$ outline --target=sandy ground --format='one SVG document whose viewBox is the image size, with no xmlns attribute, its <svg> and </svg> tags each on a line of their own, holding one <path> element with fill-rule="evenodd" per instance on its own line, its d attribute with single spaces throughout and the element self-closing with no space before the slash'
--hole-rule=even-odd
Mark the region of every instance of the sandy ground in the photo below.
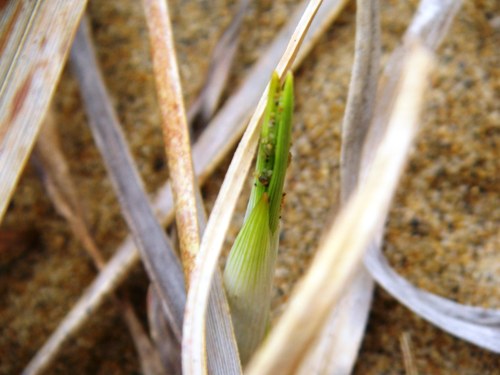
<svg viewBox="0 0 500 375">
<path fill-rule="evenodd" d="M 392 209 L 386 234 L 385 251 L 395 268 L 418 286 L 461 302 L 499 308 L 500 261 L 496 252 L 500 243 L 498 228 L 500 223 L 498 142 L 500 138 L 500 53 L 500 3 L 493 1 L 466 1 L 439 53 L 423 114 L 421 131 Z M 294 284 L 308 266 L 324 227 L 337 203 L 341 122 L 353 56 L 355 8 L 352 4 L 325 34 L 296 74 L 296 111 L 291 165 L 287 183 L 287 200 L 283 217 L 283 237 L 277 266 L 273 318 L 279 318 Z M 91 263 L 61 217 L 54 211 L 33 168 L 28 164 L 0 230 L 4 239 L 14 232 L 17 241 L 3 240 L 0 262 L 0 374 L 17 374 L 52 332 L 96 274 Z M 141 2 L 89 2 L 93 33 L 102 69 L 125 132 L 148 190 L 153 193 L 167 178 L 155 92 Z M 431 326 L 395 301 L 382 290 L 377 288 L 368 328 L 354 374 L 404 374 L 400 337 L 408 332 L 418 371 L 423 374 L 500 374 L 500 357 L 459 340 Z M 69 69 L 65 70 L 54 100 L 56 118 L 74 179 L 86 208 L 95 238 L 103 252 L 109 257 L 128 232 L 82 112 L 77 87 Z M 73 340 L 69 342 L 48 374 L 136 374 L 140 371 L 131 340 L 116 308 L 108 301 Z M 186 104 L 193 102 L 206 74 L 210 52 L 235 9 L 234 1 L 170 1 Z M 265 1 L 254 2 L 247 16 L 228 96 L 286 20 L 297 1 Z M 416 8 L 416 1 L 381 0 L 384 60 L 398 42 Z M 148 282 L 142 269 L 138 266 L 121 290 L 130 295 L 144 320 L 144 293 Z M 208 208 L 213 203 L 228 161 L 204 187 Z M 234 237 L 243 214 L 245 203 L 243 196 L 227 243 Z"/>
</svg>

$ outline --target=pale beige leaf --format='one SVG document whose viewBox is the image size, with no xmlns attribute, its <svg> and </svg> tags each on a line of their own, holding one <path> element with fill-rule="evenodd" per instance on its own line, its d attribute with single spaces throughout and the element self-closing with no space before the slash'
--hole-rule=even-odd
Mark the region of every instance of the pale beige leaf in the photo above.
<svg viewBox="0 0 500 375">
<path fill-rule="evenodd" d="M 86 5 L 86 1 L 71 2 L 60 0 L 48 0 L 44 1 L 11 1 L 0 9 L 0 87 L 0 182 L 0 220 L 2 219 L 21 172 L 33 146 L 41 124 L 57 83 L 76 29 Z"/>
<path fill-rule="evenodd" d="M 342 125 L 342 135 L 340 173 L 340 195 L 341 205 L 345 205 L 348 199 L 358 186 L 361 164 L 362 149 L 368 129 L 372 119 L 379 71 L 380 37 L 379 5 L 377 0 L 357 0 L 355 54 L 347 102 Z M 302 374 L 316 373 L 333 374 L 349 374 L 354 366 L 365 330 L 373 296 L 374 283 L 372 278 L 361 264 L 338 304 L 331 312 L 321 334 L 300 368 Z"/>
</svg>

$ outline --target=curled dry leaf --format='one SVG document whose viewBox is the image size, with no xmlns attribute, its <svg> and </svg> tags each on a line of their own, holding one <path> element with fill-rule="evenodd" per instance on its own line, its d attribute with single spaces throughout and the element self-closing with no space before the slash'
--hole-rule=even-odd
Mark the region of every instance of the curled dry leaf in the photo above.
<svg viewBox="0 0 500 375">
<path fill-rule="evenodd" d="M 385 71 L 387 76 L 382 78 L 379 99 L 377 105 L 377 114 L 373 120 L 369 129 L 370 135 L 366 137 L 367 128 L 366 127 L 372 115 L 377 71 L 373 69 L 371 58 L 376 60 L 374 40 L 379 31 L 375 29 L 370 30 L 370 24 L 374 26 L 374 21 L 367 17 L 373 13 L 373 4 L 362 4 L 358 2 L 357 23 L 356 52 L 353 74 L 343 126 L 343 136 L 341 170 L 341 200 L 344 201 L 356 184 L 361 168 L 361 174 L 366 174 L 369 163 L 380 142 L 391 108 L 396 82 L 389 77 L 396 77 L 401 68 L 404 49 L 398 48 L 393 54 Z M 352 369 L 364 326 L 363 321 L 366 321 L 372 294 L 373 283 L 365 268 L 361 266 L 337 311 L 332 311 L 329 323 L 319 343 L 318 353 L 313 353 L 302 368 L 307 374 L 311 369 L 321 369 L 325 371 L 347 373 Z M 435 50 L 443 39 L 460 5 L 460 1 L 422 1 L 417 12 L 408 29 L 405 39 L 417 37 L 422 38 L 428 47 Z M 368 138 L 368 144 L 365 150 L 365 155 L 362 160 L 362 149 L 365 139 Z M 363 71 L 365 77 L 356 84 L 355 79 L 363 77 Z M 366 21 L 361 23 L 364 12 Z M 376 237 L 382 236 L 382 226 L 380 232 Z M 361 36 L 362 40 L 357 39 Z"/>
<path fill-rule="evenodd" d="M 500 354 L 500 311 L 463 305 L 420 289 L 414 286 L 404 278 L 400 276 L 391 268 L 386 259 L 380 251 L 380 244 L 378 243 L 369 248 L 364 264 L 377 282 L 388 292 L 403 304 L 420 316 L 440 328 L 455 336 L 468 341 L 478 346 Z"/>
<path fill-rule="evenodd" d="M 476 337 L 473 342 L 484 347 L 481 343 L 492 342 L 488 338 L 488 332 L 493 333 L 487 328 L 480 325 L 492 325 L 498 322 L 498 311 L 478 308 L 459 304 L 416 288 L 395 272 L 386 261 L 382 253 L 377 250 L 377 246 L 369 246 L 369 251 L 365 261 L 371 272 L 382 286 L 417 313 L 424 309 L 429 320 L 441 321 L 438 326 L 446 322 L 445 315 L 469 322 L 478 324 Z M 407 42 L 416 37 L 421 38 L 426 46 L 434 50 L 438 48 L 444 37 L 462 2 L 448 1 L 433 2 L 423 0 L 403 39 Z M 395 88 L 395 81 L 390 84 L 392 76 L 401 69 L 402 58 L 407 49 L 400 47 L 393 54 L 385 71 L 386 76 L 382 78 L 382 85 L 381 90 L 384 94 L 379 96 L 377 115 L 372 123 L 372 134 L 369 138 L 362 167 L 362 173 L 365 173 L 380 138 L 374 139 L 374 134 L 383 134 L 379 129 L 385 126 L 383 119 L 387 119 L 391 94 Z M 336 355 L 331 355 L 332 349 L 331 344 L 336 342 L 335 335 L 343 336 L 340 331 L 329 326 L 321 343 L 324 353 L 328 350 L 329 355 L 322 356 L 320 352 L 308 359 L 307 366 L 302 368 L 308 371 L 313 368 L 331 369 L 342 365 L 343 360 L 334 360 Z M 343 321 L 334 312 L 332 320 Z M 468 329 L 453 331 L 460 336 L 460 332 Z M 347 322 L 342 322 L 341 326 L 348 326 Z M 360 305 L 355 310 L 359 315 Z M 348 339 L 353 340 L 351 331 Z M 467 326 L 473 331 L 473 327 Z M 421 308 L 415 307 L 420 304 Z M 379 233 L 378 238 L 383 234 Z"/>
<path fill-rule="evenodd" d="M 500 330 L 494 326 L 500 325 L 500 311 L 464 305 L 419 289 L 400 276 L 391 268 L 383 254 L 380 252 L 382 231 L 368 249 L 364 264 L 377 282 L 402 303 L 431 323 L 454 335 L 466 340 L 479 346 L 496 352 L 500 352 Z M 388 111 L 393 104 L 393 96 L 398 84 L 398 72 L 403 68 L 401 63 L 406 55 L 410 53 L 412 41 L 417 38 L 428 48 L 432 50 L 437 49 L 445 36 L 454 17 L 461 6 L 461 1 L 445 0 L 438 1 L 428 0 L 422 0 L 412 21 L 403 39 L 403 44 L 392 53 L 380 82 L 378 100 L 376 104 L 375 115 L 363 151 L 363 171 L 369 170 L 374 151 L 385 131 Z"/>
</svg>

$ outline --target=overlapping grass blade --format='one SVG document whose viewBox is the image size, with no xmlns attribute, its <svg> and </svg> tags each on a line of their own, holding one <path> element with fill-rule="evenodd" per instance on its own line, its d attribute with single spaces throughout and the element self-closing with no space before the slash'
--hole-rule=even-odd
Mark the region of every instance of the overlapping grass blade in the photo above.
<svg viewBox="0 0 500 375">
<path fill-rule="evenodd" d="M 46 190 L 57 211 L 66 219 L 76 237 L 81 243 L 93 261 L 97 270 L 102 270 L 106 264 L 105 259 L 94 241 L 85 218 L 81 200 L 72 179 L 66 159 L 62 151 L 52 109 L 50 108 L 42 126 L 40 134 L 32 155 L 32 161 L 38 170 Z M 159 355 L 143 328 L 128 299 L 114 296 L 115 303 L 119 305 L 124 320 L 134 342 L 142 368 L 144 373 L 150 375 L 160 375 L 165 374 Z"/>
<path fill-rule="evenodd" d="M 231 22 L 219 40 L 213 51 L 206 79 L 202 89 L 195 101 L 191 106 L 187 114 L 188 121 L 191 127 L 193 135 L 202 131 L 205 126 L 213 116 L 220 102 L 221 97 L 226 86 L 236 53 L 239 45 L 241 28 L 245 16 L 249 7 L 250 0 L 239 0 L 238 4 L 238 8 Z"/>
<path fill-rule="evenodd" d="M 257 154 L 253 185 L 247 209 L 245 221 L 232 247 L 224 272 L 224 285 L 226 289 L 242 364 L 245 365 L 261 341 L 268 327 L 271 299 L 272 282 L 279 241 L 279 223 L 283 199 L 283 193 L 286 171 L 288 167 L 292 125 L 293 99 L 293 76 L 288 73 L 282 90 L 277 73 L 273 73 L 269 87 L 266 109 L 264 114 Z"/>
<path fill-rule="evenodd" d="M 365 264 L 375 280 L 397 299 L 416 313 L 437 326 L 454 335 L 462 338 L 479 346 L 496 352 L 500 352 L 500 331 L 493 326 L 500 324 L 500 311 L 464 305 L 419 289 L 397 274 L 390 266 L 384 256 L 380 251 L 381 243 L 381 232 L 378 239 L 368 247 Z M 387 114 L 393 103 L 393 96 L 398 84 L 397 73 L 403 68 L 401 63 L 409 52 L 409 47 L 415 39 L 419 39 L 428 48 L 434 51 L 438 48 L 447 33 L 451 23 L 461 6 L 461 1 L 445 0 L 437 2 L 430 0 L 422 0 L 413 19 L 404 36 L 402 45 L 395 50 L 391 56 L 384 71 L 381 81 L 374 119 L 364 149 L 363 162 L 363 169 L 367 170 L 373 157 L 374 150 L 384 133 L 386 126 Z"/>
<path fill-rule="evenodd" d="M 430 64 L 429 55 L 420 45 L 416 45 L 403 70 L 402 81 L 388 129 L 374 159 L 372 169 L 365 182 L 348 202 L 327 234 L 308 271 L 292 295 L 288 307 L 275 328 L 251 361 L 248 368 L 248 374 L 254 375 L 281 374 L 292 374 L 299 365 L 303 357 L 323 327 L 331 309 L 338 301 L 361 263 L 366 247 L 379 229 L 380 223 L 385 216 L 409 151 L 416 128 L 418 115 L 423 99 L 423 95 Z"/>
<path fill-rule="evenodd" d="M 119 125 L 118 120 L 105 89 L 103 79 L 99 72 L 95 54 L 91 45 L 89 31 L 86 22 L 82 22 L 72 47 L 71 60 L 75 74 L 79 82 L 83 99 L 89 118 L 89 123 L 97 145 L 102 155 L 111 180 L 116 191 L 126 220 L 138 246 L 148 274 L 161 300 L 166 315 L 176 336 L 180 341 L 185 298 L 184 280 L 180 264 L 162 228 L 155 217 L 136 168 Z"/>
<path fill-rule="evenodd" d="M 341 206 L 345 205 L 349 198 L 358 186 L 363 146 L 372 118 L 376 94 L 379 70 L 380 41 L 379 8 L 378 0 L 358 0 L 356 8 L 356 30 L 354 62 L 342 127 L 342 135 L 340 173 L 340 196 Z M 364 333 L 373 297 L 374 281 L 364 267 L 360 266 L 337 306 L 332 311 L 319 338 L 302 365 L 300 370 L 302 374 L 317 373 L 350 373 L 355 363 Z"/>
<path fill-rule="evenodd" d="M 239 138 L 245 127 L 245 120 L 257 101 L 280 57 L 308 0 L 305 0 L 274 40 L 268 49 L 257 62 L 245 79 L 241 87 L 224 105 L 193 147 L 193 157 L 195 172 L 200 183 L 204 182 Z M 123 281 L 141 258 L 130 235 L 116 250 L 114 255 L 63 320 L 31 361 L 30 366 L 39 363 L 48 364 L 63 345 L 69 334 L 75 332 L 82 327 L 91 315 Z M 311 26 L 293 66 L 298 67 L 315 43 L 340 13 L 348 0 L 324 0 Z M 167 224 L 173 220 L 173 202 L 170 185 L 167 181 L 157 193 L 153 205 L 156 215 L 163 224 Z"/>
<path fill-rule="evenodd" d="M 177 228 L 179 235 L 180 250 L 187 285 L 199 247 L 199 239 L 205 223 L 199 223 L 197 218 L 202 217 L 204 222 L 204 211 L 199 188 L 195 180 L 191 151 L 188 126 L 184 109 L 182 90 L 181 85 L 167 4 L 160 0 L 145 0 L 144 5 L 150 36 L 154 70 L 159 103 L 163 120 L 162 125 L 166 152 L 175 207 Z M 211 295 L 207 330 L 208 344 L 210 350 L 208 358 L 208 369 L 211 374 L 236 374 L 241 373 L 241 367 L 228 309 L 220 278 L 216 278 Z"/>
<path fill-rule="evenodd" d="M 15 187 L 35 141 L 63 67 L 73 36 L 86 5 L 87 1 L 80 1 L 73 4 L 62 0 L 32 2 L 14 1 L 2 3 L 0 18 L 0 33 L 2 34 L 0 50 L 1 55 L 0 64 L 0 149 L 0 222 L 3 217 Z"/>
<path fill-rule="evenodd" d="M 267 89 L 266 89 L 236 151 L 215 204 L 200 246 L 200 252 L 197 258 L 191 281 L 186 308 L 183 336 L 183 371 L 187 374 L 202 374 L 206 367 L 205 334 L 204 316 L 206 311 L 210 288 L 228 226 L 238 197 L 247 174 L 257 145 L 259 134 L 259 124 L 265 108 Z M 276 71 L 280 77 L 290 68 L 314 16 L 322 1 L 310 1 L 283 56 L 278 64 Z"/>
</svg>

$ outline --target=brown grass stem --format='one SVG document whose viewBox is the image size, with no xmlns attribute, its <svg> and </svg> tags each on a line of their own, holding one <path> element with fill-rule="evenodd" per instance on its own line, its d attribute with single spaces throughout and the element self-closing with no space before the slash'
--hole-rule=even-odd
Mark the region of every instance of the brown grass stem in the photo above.
<svg viewBox="0 0 500 375">
<path fill-rule="evenodd" d="M 149 32 L 157 96 L 162 117 L 162 127 L 172 190 L 174 200 L 177 229 L 179 236 L 179 246 L 187 285 L 188 284 L 195 257 L 198 251 L 200 241 L 196 197 L 197 186 L 195 180 L 188 129 L 173 37 L 169 14 L 168 5 L 162 0 L 145 0 L 143 1 Z"/>
<path fill-rule="evenodd" d="M 194 264 L 194 260 L 198 252 L 201 231 L 198 217 L 204 214 L 200 191 L 195 179 L 189 136 L 189 131 L 184 108 L 181 84 L 179 75 L 168 6 L 163 0 L 143 0 L 149 31 L 158 98 L 163 120 L 162 126 L 175 208 L 177 229 L 179 234 L 180 249 L 187 286 Z M 242 372 L 228 308 L 220 277 L 218 277 L 210 296 L 209 316 L 207 330 L 209 353 L 209 366 L 211 374 L 237 374 Z M 198 213 L 198 205 L 202 212 Z M 199 200 L 197 205 L 197 196 Z"/>
</svg>

